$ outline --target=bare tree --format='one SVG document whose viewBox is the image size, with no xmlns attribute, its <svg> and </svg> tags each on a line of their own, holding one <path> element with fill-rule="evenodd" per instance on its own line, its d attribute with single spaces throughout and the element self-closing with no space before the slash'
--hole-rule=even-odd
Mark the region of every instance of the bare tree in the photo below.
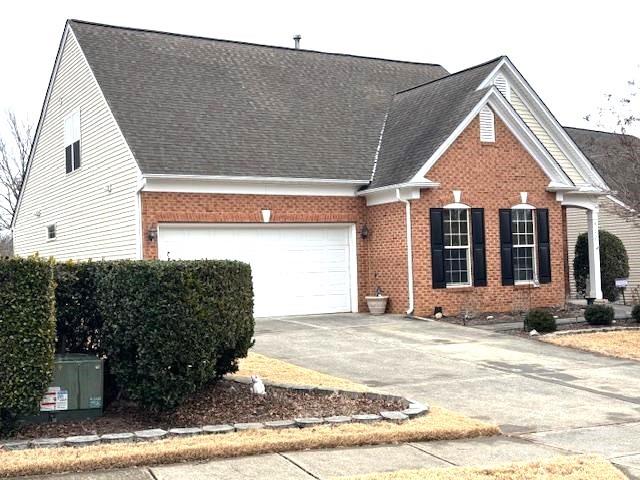
<svg viewBox="0 0 640 480">
<path fill-rule="evenodd" d="M 599 110 L 594 119 L 592 115 L 585 116 L 585 120 L 594 123 L 599 130 L 606 130 L 617 135 L 594 135 L 589 144 L 583 146 L 583 150 L 592 161 L 614 193 L 615 197 L 625 205 L 616 207 L 616 212 L 630 220 L 640 221 L 640 139 L 636 136 L 640 130 L 640 89 L 636 81 L 632 80 L 627 82 L 625 91 L 622 95 L 607 94 L 603 105 Z"/>
<path fill-rule="evenodd" d="M 18 199 L 27 168 L 28 159 L 33 141 L 33 127 L 28 123 L 17 119 L 16 114 L 10 111 L 7 114 L 7 123 L 9 127 L 8 139 L 0 138 L 0 231 L 9 228 L 18 203 Z"/>
</svg>

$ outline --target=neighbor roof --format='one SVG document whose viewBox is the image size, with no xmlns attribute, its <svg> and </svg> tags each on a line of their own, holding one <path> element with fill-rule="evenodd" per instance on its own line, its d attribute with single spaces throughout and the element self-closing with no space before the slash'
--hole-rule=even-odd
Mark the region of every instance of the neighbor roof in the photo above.
<svg viewBox="0 0 640 480">
<path fill-rule="evenodd" d="M 68 22 L 143 173 L 144 174 L 286 177 L 369 181 L 382 126 L 394 93 L 448 75 L 442 66 L 266 46 L 103 25 L 74 20 Z M 438 107 L 441 114 L 451 108 L 446 97 Z M 436 124 L 439 118 L 432 118 L 429 123 Z"/>
<path fill-rule="evenodd" d="M 383 132 L 374 178 L 369 188 L 373 188 L 404 183 L 412 179 L 420 169 L 455 130 L 486 93 L 489 88 L 477 90 L 481 83 L 486 79 L 503 57 L 500 57 L 485 63 L 398 93 L 394 97 Z"/>
<path fill-rule="evenodd" d="M 615 190 L 623 185 L 627 188 L 633 188 L 632 184 L 637 186 L 638 182 L 629 182 L 629 175 L 636 175 L 638 166 L 632 167 L 632 163 L 640 162 L 640 139 L 634 136 L 587 129 L 564 127 L 565 130 L 603 178 L 610 188 Z"/>
</svg>

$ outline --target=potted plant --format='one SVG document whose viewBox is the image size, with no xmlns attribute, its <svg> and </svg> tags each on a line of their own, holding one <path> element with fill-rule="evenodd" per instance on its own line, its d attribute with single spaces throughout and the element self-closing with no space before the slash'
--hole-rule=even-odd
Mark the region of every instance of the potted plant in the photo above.
<svg viewBox="0 0 640 480">
<path fill-rule="evenodd" d="M 389 297 L 388 295 L 383 295 L 381 288 L 378 286 L 376 289 L 375 295 L 371 296 L 366 296 L 365 299 L 366 299 L 369 311 L 373 315 L 381 315 L 385 313 L 387 304 Z"/>
</svg>

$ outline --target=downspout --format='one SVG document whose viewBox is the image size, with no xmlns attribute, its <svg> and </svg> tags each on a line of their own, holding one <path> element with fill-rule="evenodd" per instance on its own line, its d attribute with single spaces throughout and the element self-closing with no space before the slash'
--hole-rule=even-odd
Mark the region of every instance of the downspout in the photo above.
<svg viewBox="0 0 640 480">
<path fill-rule="evenodd" d="M 405 204 L 406 226 L 407 261 L 408 289 L 408 300 L 409 306 L 406 312 L 407 315 L 412 315 L 414 310 L 414 299 L 413 276 L 412 253 L 412 238 L 411 215 L 411 209 L 410 202 L 402 198 L 400 194 L 400 189 L 396 187 L 396 196 L 397 200 Z"/>
</svg>

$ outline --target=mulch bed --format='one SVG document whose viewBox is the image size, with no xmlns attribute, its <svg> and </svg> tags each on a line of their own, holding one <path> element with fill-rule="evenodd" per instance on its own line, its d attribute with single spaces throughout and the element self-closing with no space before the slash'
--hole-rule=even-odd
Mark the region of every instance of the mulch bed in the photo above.
<svg viewBox="0 0 640 480">
<path fill-rule="evenodd" d="M 523 320 L 524 314 L 520 315 L 509 312 L 485 312 L 475 315 L 471 318 L 465 319 L 463 313 L 456 316 L 448 316 L 442 318 L 438 321 L 442 321 L 454 324 L 471 326 L 480 325 L 487 325 L 505 323 L 509 323 Z M 559 318 L 576 318 L 583 314 L 583 308 L 571 306 L 567 308 L 543 308 Z"/>
<path fill-rule="evenodd" d="M 189 427 L 227 423 L 259 422 L 291 419 L 299 417 L 326 417 L 336 415 L 349 415 L 365 413 L 374 413 L 386 410 L 400 410 L 404 408 L 400 401 L 390 401 L 360 397 L 353 399 L 339 393 L 329 395 L 267 386 L 267 393 L 263 396 L 251 394 L 249 385 L 226 380 L 221 380 L 193 396 L 174 412 L 153 416 L 130 403 L 115 402 L 108 407 L 101 418 L 78 421 L 61 421 L 57 423 L 23 425 L 14 437 L 18 439 L 129 432 L 153 428 Z"/>
</svg>

